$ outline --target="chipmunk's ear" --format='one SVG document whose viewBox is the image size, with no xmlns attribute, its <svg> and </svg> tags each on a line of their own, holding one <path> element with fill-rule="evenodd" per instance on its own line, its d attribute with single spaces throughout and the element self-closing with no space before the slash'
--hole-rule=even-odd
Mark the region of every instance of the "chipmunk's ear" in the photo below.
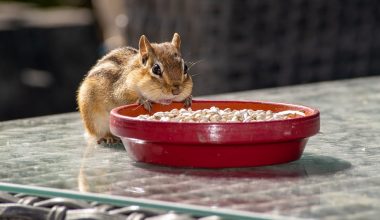
<svg viewBox="0 0 380 220">
<path fill-rule="evenodd" d="M 149 41 L 145 35 L 143 35 L 140 37 L 139 44 L 139 51 L 142 59 L 142 63 L 145 65 L 148 59 L 150 54 L 153 53 L 153 49 Z"/>
<path fill-rule="evenodd" d="M 178 33 L 174 33 L 171 43 L 179 50 L 180 50 L 180 46 L 181 42 L 180 35 Z"/>
</svg>

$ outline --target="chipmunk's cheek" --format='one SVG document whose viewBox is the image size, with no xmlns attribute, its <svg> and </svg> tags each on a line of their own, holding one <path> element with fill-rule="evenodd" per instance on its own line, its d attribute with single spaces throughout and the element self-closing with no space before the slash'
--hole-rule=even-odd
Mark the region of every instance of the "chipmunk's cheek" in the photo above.
<svg viewBox="0 0 380 220">
<path fill-rule="evenodd" d="M 157 94 L 150 96 L 150 100 L 155 103 L 164 104 L 162 105 L 167 105 L 171 104 L 174 100 L 175 97 L 171 94 L 169 94 L 164 91 L 161 92 L 163 93 Z"/>
<path fill-rule="evenodd" d="M 157 100 L 156 103 L 163 104 L 163 105 L 167 105 L 171 104 L 173 100 L 171 99 L 159 99 L 161 100 Z"/>
<path fill-rule="evenodd" d="M 177 97 L 173 99 L 173 101 L 177 102 L 181 102 L 185 99 L 181 97 Z"/>
<path fill-rule="evenodd" d="M 183 92 L 176 96 L 173 100 L 173 101 L 180 102 L 184 101 L 190 94 L 187 93 L 189 92 L 184 91 Z"/>
<path fill-rule="evenodd" d="M 182 98 L 181 102 L 182 101 L 189 97 L 192 93 L 192 86 L 186 86 L 180 95 L 180 97 Z"/>
</svg>

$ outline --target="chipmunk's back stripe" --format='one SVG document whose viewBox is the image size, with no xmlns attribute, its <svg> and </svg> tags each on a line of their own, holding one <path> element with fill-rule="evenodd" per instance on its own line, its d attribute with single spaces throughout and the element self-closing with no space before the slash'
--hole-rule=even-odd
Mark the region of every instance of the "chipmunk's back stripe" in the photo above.
<svg viewBox="0 0 380 220">
<path fill-rule="evenodd" d="M 98 76 L 104 74 L 106 72 L 117 72 L 119 68 L 114 62 L 107 60 L 105 60 L 92 68 L 89 72 L 88 76 Z"/>
<path fill-rule="evenodd" d="M 113 56 L 109 56 L 111 57 L 106 58 L 105 61 L 109 61 L 114 63 L 119 66 L 120 65 L 123 63 L 123 59 L 119 57 Z"/>
<path fill-rule="evenodd" d="M 126 58 L 130 55 L 133 54 L 137 54 L 138 52 L 138 50 L 134 48 L 130 47 L 125 47 L 118 49 L 113 53 L 112 53 L 104 58 L 104 61 L 110 61 L 118 65 L 121 65 L 126 62 Z"/>
<path fill-rule="evenodd" d="M 130 46 L 124 48 L 127 49 L 135 54 L 139 53 L 138 52 L 138 50 L 132 47 L 128 47 Z"/>
</svg>

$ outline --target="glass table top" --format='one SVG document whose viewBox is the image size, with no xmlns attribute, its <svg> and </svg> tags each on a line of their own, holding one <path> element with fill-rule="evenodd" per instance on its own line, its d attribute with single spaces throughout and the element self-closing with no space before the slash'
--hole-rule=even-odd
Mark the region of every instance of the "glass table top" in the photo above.
<svg viewBox="0 0 380 220">
<path fill-rule="evenodd" d="M 226 169 L 201 169 L 175 168 L 137 163 L 130 159 L 122 145 L 104 146 L 87 143 L 78 113 L 71 113 L 3 122 L 0 122 L 0 180 L 3 184 L 3 190 L 14 190 L 31 189 L 49 195 L 64 193 L 84 198 L 94 197 L 127 203 L 129 198 L 141 199 L 141 203 L 153 205 L 167 205 L 182 204 L 177 207 L 186 207 L 193 210 L 204 207 L 203 211 L 218 210 L 235 210 L 237 215 L 243 216 L 258 213 L 274 216 L 288 216 L 304 218 L 344 218 L 348 216 L 371 219 L 380 214 L 380 179 L 378 159 L 380 155 L 380 112 L 380 77 L 321 83 L 290 87 L 233 93 L 208 97 L 215 99 L 231 99 L 275 101 L 307 105 L 318 108 L 321 112 L 321 133 L 310 139 L 300 160 L 285 164 L 261 167 Z M 15 186 L 6 184 L 20 184 Z"/>
</svg>

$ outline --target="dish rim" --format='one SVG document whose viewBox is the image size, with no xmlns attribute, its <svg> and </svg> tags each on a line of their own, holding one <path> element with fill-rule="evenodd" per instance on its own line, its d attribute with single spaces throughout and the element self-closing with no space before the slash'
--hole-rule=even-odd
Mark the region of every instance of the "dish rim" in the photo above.
<svg viewBox="0 0 380 220">
<path fill-rule="evenodd" d="M 219 103 L 237 103 L 256 104 L 260 104 L 277 105 L 293 107 L 298 108 L 308 109 L 312 111 L 312 114 L 294 118 L 283 119 L 267 120 L 260 121 L 240 122 L 184 122 L 164 121 L 152 120 L 138 119 L 137 117 L 124 115 L 119 113 L 120 109 L 129 108 L 135 106 L 137 110 L 137 108 L 142 108 L 144 107 L 138 104 L 133 104 L 123 105 L 115 108 L 111 110 L 110 114 L 115 117 L 123 120 L 127 120 L 135 122 L 158 124 L 170 124 L 203 125 L 225 125 L 254 124 L 271 123 L 275 123 L 287 121 L 291 122 L 293 121 L 306 120 L 314 118 L 320 116 L 320 111 L 315 108 L 303 105 L 298 104 L 294 104 L 279 102 L 264 101 L 234 100 L 221 100 L 199 99 L 195 99 L 192 103 L 208 103 L 212 102 Z M 161 104 L 154 103 L 154 105 L 159 105 Z M 180 102 L 172 102 L 175 103 L 182 103 Z M 260 108 L 256 110 L 261 110 Z"/>
</svg>

